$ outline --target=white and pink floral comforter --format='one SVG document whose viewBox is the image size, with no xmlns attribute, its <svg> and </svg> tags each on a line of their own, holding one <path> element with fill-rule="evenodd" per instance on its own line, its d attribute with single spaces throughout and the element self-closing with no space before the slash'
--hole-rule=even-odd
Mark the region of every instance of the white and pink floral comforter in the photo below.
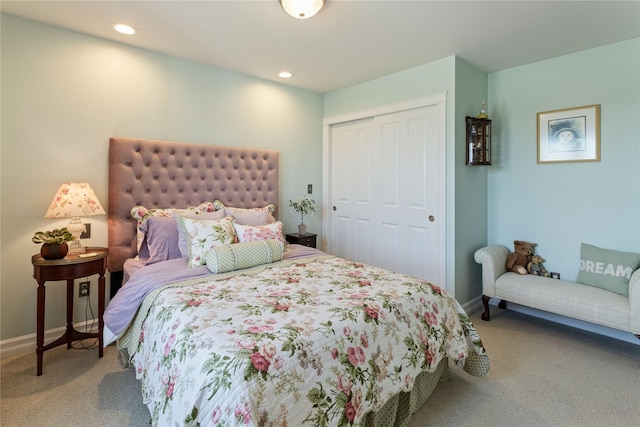
<svg viewBox="0 0 640 427">
<path fill-rule="evenodd" d="M 138 328 L 129 328 L 136 344 L 128 351 L 142 385 L 143 399 L 150 409 L 154 425 L 194 425 L 209 426 L 262 425 L 317 426 L 358 425 L 365 413 L 378 410 L 392 395 L 412 389 L 416 375 L 424 371 L 433 371 L 443 358 L 448 358 L 474 375 L 484 375 L 490 365 L 480 339 L 468 317 L 455 299 L 439 287 L 417 279 L 378 268 L 333 257 L 324 256 L 293 261 L 250 275 L 243 274 L 220 280 L 213 277 L 167 286 L 147 297 L 153 299 L 138 316 Z"/>
</svg>

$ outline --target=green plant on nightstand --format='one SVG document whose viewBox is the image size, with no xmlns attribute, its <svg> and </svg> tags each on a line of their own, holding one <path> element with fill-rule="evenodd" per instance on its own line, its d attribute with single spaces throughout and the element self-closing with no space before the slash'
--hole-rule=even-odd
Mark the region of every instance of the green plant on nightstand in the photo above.
<svg viewBox="0 0 640 427">
<path fill-rule="evenodd" d="M 40 253 L 43 258 L 48 260 L 61 259 L 67 255 L 68 251 L 68 246 L 66 242 L 74 240 L 73 234 L 66 228 L 56 229 L 44 232 L 40 231 L 36 232 L 32 238 L 33 242 L 38 244 L 41 243 L 42 245 Z"/>
<path fill-rule="evenodd" d="M 306 234 L 306 226 L 304 223 L 304 215 L 312 215 L 316 210 L 316 205 L 314 199 L 308 199 L 305 194 L 302 199 L 296 200 L 290 200 L 289 205 L 294 211 L 300 214 L 301 220 L 300 224 L 298 226 L 300 236 Z"/>
</svg>

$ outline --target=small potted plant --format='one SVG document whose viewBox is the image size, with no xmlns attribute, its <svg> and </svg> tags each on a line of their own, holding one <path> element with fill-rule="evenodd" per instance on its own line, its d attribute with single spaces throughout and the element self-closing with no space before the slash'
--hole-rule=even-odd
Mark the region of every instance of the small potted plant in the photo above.
<svg viewBox="0 0 640 427">
<path fill-rule="evenodd" d="M 304 223 L 304 215 L 310 215 L 314 213 L 316 209 L 315 201 L 312 199 L 308 199 L 305 194 L 302 199 L 298 200 L 290 200 L 289 205 L 294 211 L 300 214 L 301 220 L 300 224 L 298 226 L 300 236 L 306 234 L 306 226 Z"/>
<path fill-rule="evenodd" d="M 44 259 L 49 260 L 62 259 L 68 254 L 68 246 L 66 242 L 74 240 L 74 236 L 69 231 L 66 227 L 60 229 L 56 229 L 44 232 L 40 231 L 35 233 L 32 239 L 33 243 L 42 243 L 40 254 Z"/>
</svg>

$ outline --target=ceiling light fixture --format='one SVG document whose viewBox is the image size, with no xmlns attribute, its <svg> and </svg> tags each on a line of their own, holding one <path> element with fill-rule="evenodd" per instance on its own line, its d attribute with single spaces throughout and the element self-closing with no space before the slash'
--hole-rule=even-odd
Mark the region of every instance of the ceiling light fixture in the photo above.
<svg viewBox="0 0 640 427">
<path fill-rule="evenodd" d="M 322 9 L 326 1 L 327 0 L 279 0 L 280 3 L 284 10 L 291 16 L 298 19 L 307 19 L 312 17 Z"/>
<path fill-rule="evenodd" d="M 290 78 L 294 75 L 291 72 L 287 71 L 281 71 L 278 75 L 279 77 L 284 78 Z"/>
<path fill-rule="evenodd" d="M 112 27 L 118 32 L 127 35 L 133 35 L 137 33 L 137 30 L 133 27 L 129 25 L 125 24 L 113 24 Z"/>
</svg>

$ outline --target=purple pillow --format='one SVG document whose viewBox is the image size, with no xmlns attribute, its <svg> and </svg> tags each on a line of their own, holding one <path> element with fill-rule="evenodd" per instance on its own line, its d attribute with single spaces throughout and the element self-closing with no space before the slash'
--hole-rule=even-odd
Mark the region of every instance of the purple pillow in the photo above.
<svg viewBox="0 0 640 427">
<path fill-rule="evenodd" d="M 178 244 L 179 238 L 177 223 L 174 217 L 151 217 L 144 222 L 140 227 L 145 236 L 139 255 L 140 259 L 144 261 L 147 257 L 146 265 L 154 264 L 158 262 L 182 257 Z"/>
</svg>

